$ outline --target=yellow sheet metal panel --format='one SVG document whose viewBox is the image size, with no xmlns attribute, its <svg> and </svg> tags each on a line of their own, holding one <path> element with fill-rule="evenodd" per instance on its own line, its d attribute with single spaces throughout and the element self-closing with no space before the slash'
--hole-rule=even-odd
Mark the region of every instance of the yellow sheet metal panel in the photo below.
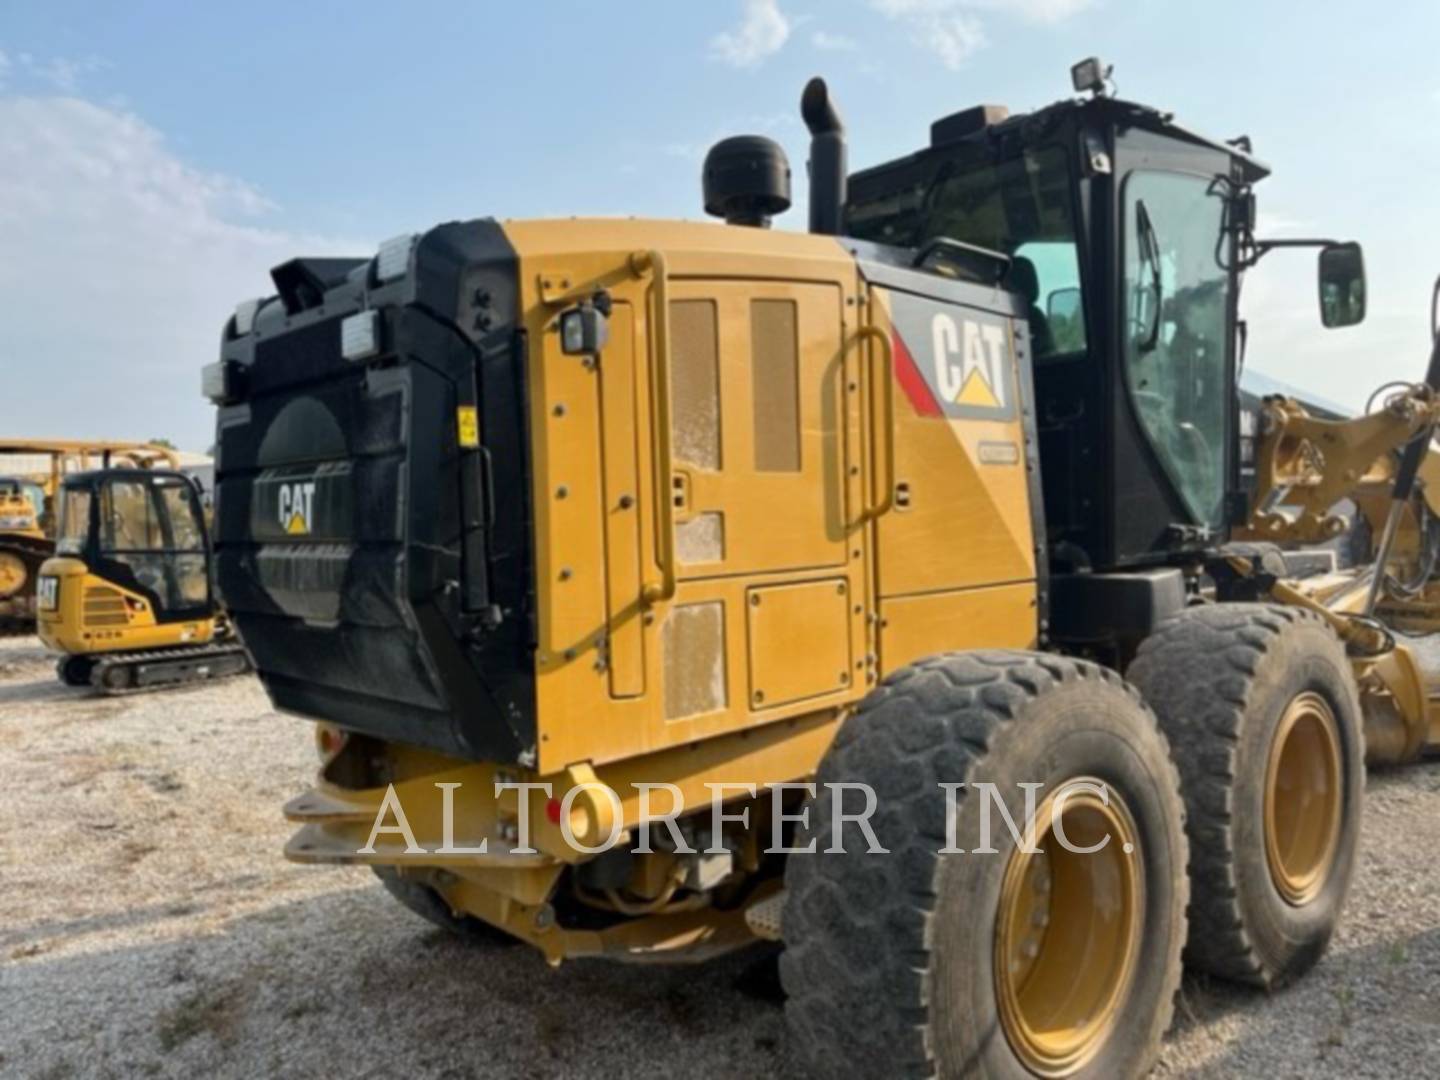
<svg viewBox="0 0 1440 1080">
<path fill-rule="evenodd" d="M 881 518 L 879 529 L 879 592 L 886 597 L 1034 579 L 1035 556 L 1020 400 L 1023 388 L 1010 323 L 990 313 L 880 288 L 872 293 L 891 332 L 897 390 L 895 404 L 896 508 Z"/>
<path fill-rule="evenodd" d="M 671 348 L 671 434 L 674 462 L 715 471 L 721 468 L 721 416 L 718 317 L 715 301 L 707 299 L 674 301 L 671 308 L 672 343 Z"/>
<path fill-rule="evenodd" d="M 664 621 L 661 646 L 663 656 L 665 715 L 666 720 L 676 720 L 724 710 L 729 703 L 724 603 L 717 600 L 696 603 L 672 605 Z"/>
<path fill-rule="evenodd" d="M 613 762 L 847 704 L 864 692 L 864 668 L 852 672 L 852 687 L 838 688 L 841 664 L 823 696 L 755 709 L 750 702 L 746 589 L 824 579 L 843 580 L 855 600 L 834 632 L 858 643 L 866 641 L 869 542 L 865 525 L 846 516 L 861 476 L 859 350 L 851 347 L 857 321 L 858 272 L 853 259 L 832 239 L 681 223 L 577 221 L 506 224 L 519 256 L 530 393 L 538 623 L 536 662 L 539 769 L 550 772 L 577 762 Z M 604 288 L 614 301 L 610 340 L 596 363 L 562 353 L 555 328 L 559 313 Z M 670 318 L 670 475 L 656 474 L 655 272 L 665 266 Z M 712 677 L 692 681 L 706 690 L 703 701 L 678 700 L 664 638 L 678 634 L 674 613 L 685 607 L 705 610 L 707 635 L 692 659 Z M 644 601 L 644 587 L 663 581 L 662 511 L 674 516 L 678 586 L 672 598 Z M 639 574 L 629 576 L 628 536 L 617 508 L 633 445 Z M 778 443 L 764 427 L 772 409 L 785 420 Z M 628 385 L 635 408 L 629 418 L 619 403 Z"/>
<path fill-rule="evenodd" d="M 747 601 L 747 632 L 749 648 L 749 691 L 752 708 L 758 709 L 793 703 L 828 693 L 843 692 L 851 685 L 852 653 L 848 612 L 851 605 L 849 583 L 841 577 L 810 582 L 750 589 Z"/>
<path fill-rule="evenodd" d="M 560 269 L 580 265 L 577 261 L 597 253 L 623 253 L 655 249 L 664 249 L 677 276 L 697 272 L 736 277 L 836 278 L 854 274 L 854 259 L 833 237 L 776 230 L 725 227 L 709 222 L 635 218 L 567 218 L 563 219 L 505 220 L 503 229 L 522 260 L 546 260 Z M 593 279 L 574 276 L 570 289 L 578 298 Z"/>
<path fill-rule="evenodd" d="M 793 300 L 764 299 L 751 301 L 751 354 L 754 384 L 753 402 L 754 464 L 758 472 L 798 472 L 801 468 L 801 448 L 797 306 Z"/>
<path fill-rule="evenodd" d="M 923 657 L 942 652 L 982 648 L 1005 648 L 1034 649 L 1037 645 L 1036 589 L 1033 582 L 884 599 L 881 604 L 880 665 L 885 675 Z"/>
<path fill-rule="evenodd" d="M 718 464 L 706 464 L 681 452 L 687 444 L 679 428 L 684 403 L 681 380 L 675 380 L 676 460 L 690 495 L 681 522 L 693 515 L 714 512 L 724 514 L 724 558 L 716 565 L 682 571 L 682 577 L 795 569 L 842 564 L 846 560 L 843 475 L 844 446 L 839 427 L 842 391 L 831 370 L 843 344 L 841 287 L 798 282 L 683 280 L 673 285 L 674 311 L 713 311 L 718 339 Z M 793 447 L 782 451 L 765 445 L 775 435 L 757 430 L 756 418 L 771 418 L 765 397 L 774 390 L 774 376 L 759 374 L 778 358 L 755 353 L 758 343 L 763 353 L 775 348 L 798 369 L 799 400 L 780 405 L 796 414 L 789 424 Z M 675 319 L 675 366 L 679 371 L 692 350 L 682 349 L 681 319 Z M 781 305 L 794 315 L 793 327 L 777 322 L 773 313 Z M 775 470 L 776 455 L 796 469 Z M 790 333 L 790 343 L 777 343 L 777 331 Z M 753 324 L 758 311 L 762 325 Z"/>
<path fill-rule="evenodd" d="M 724 527 L 724 514 L 720 511 L 705 511 L 689 519 L 676 522 L 676 547 L 678 562 L 683 565 L 719 564 L 725 560 Z"/>
</svg>

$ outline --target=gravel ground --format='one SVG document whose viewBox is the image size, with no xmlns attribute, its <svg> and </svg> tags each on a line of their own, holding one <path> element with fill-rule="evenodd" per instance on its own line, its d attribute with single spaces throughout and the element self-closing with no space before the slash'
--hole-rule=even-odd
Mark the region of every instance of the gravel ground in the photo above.
<svg viewBox="0 0 1440 1080">
<path fill-rule="evenodd" d="M 795 1075 L 781 1010 L 763 959 L 752 953 L 693 968 L 637 968 L 592 960 L 552 970 L 530 949 L 461 945 L 399 908 L 364 869 L 294 867 L 278 854 L 289 831 L 278 810 L 312 776 L 313 752 L 309 726 L 274 714 L 253 678 L 147 696 L 105 700 L 59 686 L 34 638 L 0 641 L 0 1075 L 55 1078 L 82 1076 L 421 1075 L 467 1077 Z M 1299 985 L 1271 997 L 1189 977 L 1157 1076 L 1375 1077 L 1435 1074 L 1440 1048 L 1440 770 L 1431 765 L 1377 774 L 1370 779 L 1362 859 L 1345 920 L 1326 960 Z"/>
</svg>

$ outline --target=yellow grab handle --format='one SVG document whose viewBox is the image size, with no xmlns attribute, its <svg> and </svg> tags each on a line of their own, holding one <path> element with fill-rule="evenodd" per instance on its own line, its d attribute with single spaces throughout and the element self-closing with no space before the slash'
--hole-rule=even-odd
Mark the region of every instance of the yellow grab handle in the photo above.
<svg viewBox="0 0 1440 1080">
<path fill-rule="evenodd" d="M 650 432 L 651 456 L 655 474 L 653 487 L 656 530 L 656 561 L 661 574 L 660 583 L 646 582 L 642 587 L 642 602 L 651 605 L 673 598 L 676 588 L 676 573 L 674 543 L 674 512 L 673 471 L 671 452 L 671 407 L 669 377 L 670 351 L 668 277 L 664 254 L 657 250 L 632 254 L 629 269 L 639 277 L 649 272 L 653 277 L 654 318 L 650 335 L 653 343 L 649 379 L 651 416 Z"/>
<path fill-rule="evenodd" d="M 861 520 L 880 517 L 893 507 L 896 482 L 895 469 L 895 429 L 893 345 L 889 334 L 877 326 L 867 325 L 859 329 L 857 339 L 876 341 L 881 357 L 882 413 L 877 417 L 874 390 L 875 374 L 867 357 L 866 370 L 870 405 L 869 409 L 874 447 L 878 451 L 883 448 L 883 469 L 876 463 L 867 495 L 873 495 L 877 478 L 883 478 L 882 493 L 877 501 L 867 497 Z"/>
</svg>

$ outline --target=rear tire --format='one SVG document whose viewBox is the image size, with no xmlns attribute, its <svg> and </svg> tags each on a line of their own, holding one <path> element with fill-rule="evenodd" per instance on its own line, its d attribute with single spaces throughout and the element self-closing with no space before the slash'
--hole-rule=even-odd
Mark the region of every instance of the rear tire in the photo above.
<svg viewBox="0 0 1440 1080">
<path fill-rule="evenodd" d="M 435 889 L 423 883 L 403 877 L 395 867 L 372 865 L 371 869 L 389 894 L 408 910 L 449 933 L 471 942 L 498 946 L 518 944 L 518 939 L 476 917 L 455 913 Z"/>
<path fill-rule="evenodd" d="M 1354 678 L 1342 644 L 1319 617 L 1300 609 L 1261 604 L 1218 604 L 1189 609 L 1165 623 L 1142 647 L 1127 674 L 1154 709 L 1174 749 L 1187 808 L 1191 856 L 1192 899 L 1186 963 L 1211 974 L 1268 988 L 1279 986 L 1310 969 L 1323 954 L 1338 923 L 1352 879 L 1360 827 L 1364 782 L 1363 724 Z"/>
<path fill-rule="evenodd" d="M 821 765 L 808 825 L 794 843 L 818 842 L 815 854 L 791 854 L 787 867 L 781 969 L 790 1024 L 799 1048 L 818 1075 L 837 1076 L 1140 1076 L 1152 1066 L 1171 1018 L 1185 932 L 1187 850 L 1178 779 L 1162 733 L 1136 693 L 1113 672 L 1071 658 L 1018 652 L 942 654 L 889 676 L 848 719 Z M 1017 825 L 1024 827 L 1025 797 L 1019 783 L 1041 783 L 1038 802 L 1080 777 L 1102 782 L 1134 842 L 1134 854 L 1120 856 L 1116 842 L 1094 855 L 1057 855 L 1056 836 L 1040 833 L 1041 857 L 1023 855 L 998 812 L 992 814 L 992 852 L 981 852 L 979 782 L 991 782 Z M 835 782 L 868 783 L 879 804 L 871 823 L 888 855 L 868 854 L 866 838 L 853 823 L 837 835 L 831 821 Z M 942 783 L 961 783 L 955 805 L 955 841 L 965 854 L 947 854 L 947 805 Z M 1072 826 L 1066 831 L 1075 845 L 1093 843 Z M 1081 942 L 1114 940 L 1087 953 Z M 845 807 L 858 810 L 858 792 L 850 792 Z"/>
</svg>

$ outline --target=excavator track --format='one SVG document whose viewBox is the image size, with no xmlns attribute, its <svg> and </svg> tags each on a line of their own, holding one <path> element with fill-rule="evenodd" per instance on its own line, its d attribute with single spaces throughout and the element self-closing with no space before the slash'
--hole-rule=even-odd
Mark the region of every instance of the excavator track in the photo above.
<svg viewBox="0 0 1440 1080">
<path fill-rule="evenodd" d="M 235 641 L 198 646 L 109 654 L 96 659 L 89 678 L 90 685 L 104 695 L 117 696 L 183 687 L 200 682 L 246 673 L 252 667 L 242 646 Z"/>
</svg>

